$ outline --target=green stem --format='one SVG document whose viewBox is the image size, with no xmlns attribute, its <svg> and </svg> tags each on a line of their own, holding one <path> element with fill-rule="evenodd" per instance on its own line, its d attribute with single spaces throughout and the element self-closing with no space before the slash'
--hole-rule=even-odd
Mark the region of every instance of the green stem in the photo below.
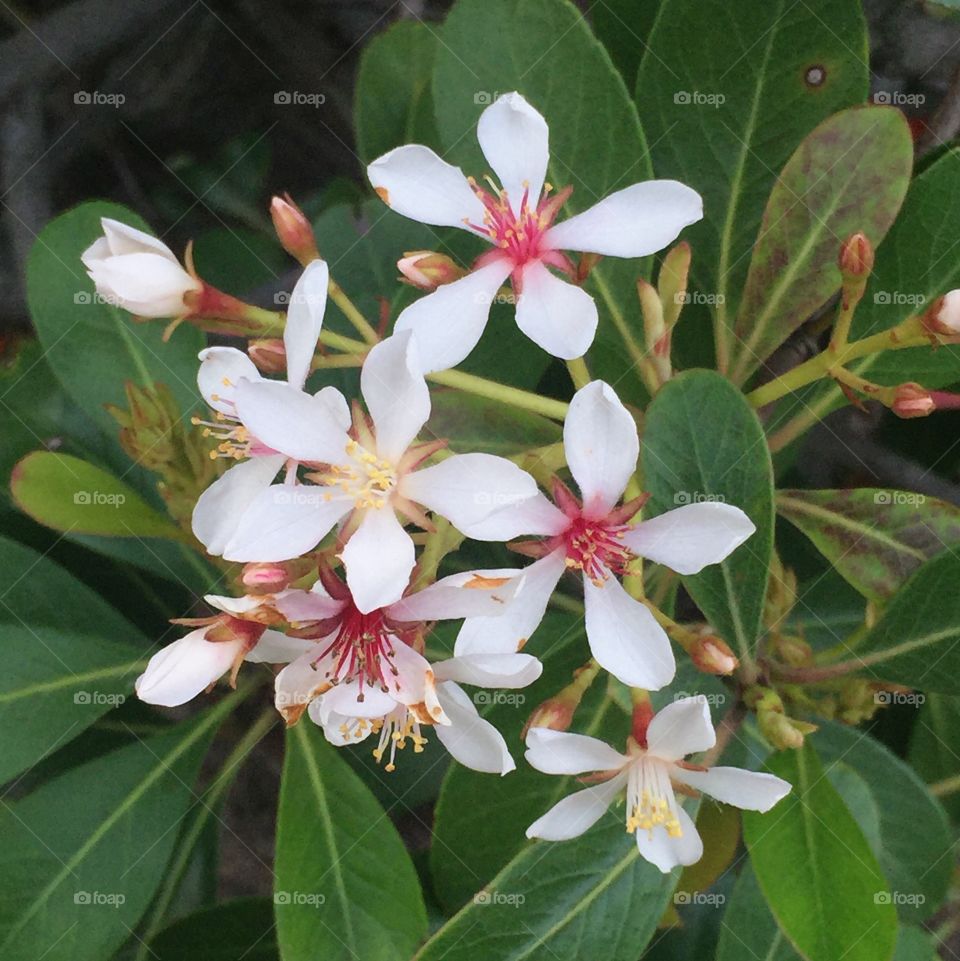
<svg viewBox="0 0 960 961">
<path fill-rule="evenodd" d="M 380 338 L 377 332 L 371 325 L 335 280 L 331 276 L 328 286 L 329 297 L 338 307 L 347 319 L 351 323 L 367 344 L 373 345 L 379 342 Z"/>
<path fill-rule="evenodd" d="M 934 796 L 941 797 L 949 795 L 960 791 L 960 773 L 929 785 L 929 790 Z"/>
<path fill-rule="evenodd" d="M 428 379 L 438 384 L 451 387 L 476 395 L 499 401 L 507 405 L 530 411 L 556 420 L 563 421 L 568 410 L 567 403 L 489 380 L 458 370 L 447 370 L 426 375 Z"/>
<path fill-rule="evenodd" d="M 566 361 L 568 370 L 574 385 L 578 390 L 591 382 L 591 376 L 583 357 Z"/>
</svg>

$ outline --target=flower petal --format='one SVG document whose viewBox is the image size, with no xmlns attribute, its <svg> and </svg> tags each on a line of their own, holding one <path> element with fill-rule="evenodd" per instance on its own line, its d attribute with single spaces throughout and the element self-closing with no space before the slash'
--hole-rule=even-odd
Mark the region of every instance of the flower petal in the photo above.
<svg viewBox="0 0 960 961">
<path fill-rule="evenodd" d="M 285 459 L 282 454 L 258 457 L 236 464 L 202 493 L 193 509 L 192 522 L 193 532 L 211 555 L 218 556 L 222 554 L 227 543 L 236 531 L 239 519 L 260 494 L 267 489 L 282 467 Z"/>
<path fill-rule="evenodd" d="M 455 527 L 468 537 L 476 537 L 477 533 L 484 533 L 480 523 L 499 510 L 516 504 L 536 495 L 537 487 L 533 478 L 511 461 L 499 456 L 482 453 L 453 455 L 438 464 L 408 474 L 402 479 L 399 488 L 402 495 L 448 519 Z"/>
<path fill-rule="evenodd" d="M 619 770 L 628 763 L 628 758 L 615 750 L 602 740 L 590 736 L 538 727 L 533 727 L 527 733 L 525 759 L 536 769 L 544 773 L 568 775 Z"/>
<path fill-rule="evenodd" d="M 506 192 L 515 215 L 519 215 L 525 191 L 528 197 L 528 208 L 535 209 L 540 199 L 549 160 L 549 133 L 546 121 L 519 93 L 513 92 L 501 96 L 491 105 L 484 110 L 478 122 L 477 137 L 484 155 Z"/>
<path fill-rule="evenodd" d="M 456 761 L 467 767 L 485 773 L 497 773 L 504 775 L 516 768 L 502 735 L 491 723 L 480 717 L 470 698 L 455 683 L 447 682 L 436 687 L 439 701 L 450 723 L 433 727 L 437 737 Z"/>
<path fill-rule="evenodd" d="M 283 336 L 286 358 L 287 382 L 296 387 L 302 387 L 308 377 L 322 326 L 326 304 L 329 272 L 326 262 L 316 259 L 306 267 L 291 293 Z"/>
<path fill-rule="evenodd" d="M 262 380 L 258 382 L 241 381 L 236 391 L 237 415 L 251 435 L 270 448 L 302 462 L 343 463 L 348 438 L 332 412 L 328 399 L 311 395 L 283 382 Z"/>
<path fill-rule="evenodd" d="M 156 253 L 176 262 L 176 257 L 168 246 L 157 238 L 143 231 L 111 218 L 103 217 L 100 222 L 109 251 L 113 255 L 121 255 L 135 253 Z"/>
<path fill-rule="evenodd" d="M 569 468 L 580 489 L 586 516 L 595 519 L 604 517 L 618 502 L 635 470 L 639 451 L 638 434 L 636 424 L 611 387 L 603 381 L 593 381 L 577 391 L 571 402 L 564 426 L 564 447 Z"/>
<path fill-rule="evenodd" d="M 400 313 L 395 325 L 395 333 L 412 329 L 417 340 L 419 363 L 424 374 L 456 367 L 469 355 L 479 340 L 487 322 L 491 303 L 512 269 L 511 263 L 503 258 L 472 271 L 459 280 L 440 286 L 433 292 L 413 302 Z"/>
<path fill-rule="evenodd" d="M 359 685 L 354 681 L 336 685 L 323 695 L 326 708 L 338 714 L 349 717 L 369 719 L 380 718 L 394 710 L 398 701 L 388 693 L 379 688 L 365 685 L 363 691 L 363 700 L 359 700 Z"/>
<path fill-rule="evenodd" d="M 709 706 L 704 696 L 694 696 L 679 699 L 667 705 L 656 713 L 648 726 L 647 735 L 648 750 L 651 755 L 669 761 L 679 760 L 691 754 L 707 750 L 714 746 L 716 740 L 715 731 L 711 721 Z"/>
<path fill-rule="evenodd" d="M 678 808 L 678 816 L 682 833 L 680 837 L 671 837 L 663 826 L 657 826 L 650 832 L 640 829 L 635 832 L 638 849 L 641 855 L 664 873 L 669 873 L 674 867 L 690 865 L 699 861 L 703 853 L 703 844 L 695 825 L 685 810 Z"/>
<path fill-rule="evenodd" d="M 564 551 L 554 551 L 523 570 L 524 580 L 521 589 L 501 614 L 491 617 L 485 616 L 468 618 L 464 623 L 456 640 L 454 652 L 457 657 L 485 653 L 513 653 L 523 646 L 539 625 L 544 615 L 551 595 L 566 567 Z"/>
<path fill-rule="evenodd" d="M 714 767 L 704 771 L 693 771 L 681 768 L 671 769 L 671 777 L 720 801 L 743 809 L 764 812 L 769 810 L 791 791 L 791 786 L 787 781 L 766 772 L 753 772 L 733 767 Z"/>
<path fill-rule="evenodd" d="M 276 609 L 289 623 L 298 623 L 325 620 L 335 616 L 343 609 L 345 602 L 331 598 L 324 591 L 319 580 L 311 590 L 290 589 L 276 595 L 275 600 Z"/>
<path fill-rule="evenodd" d="M 345 431 L 348 431 L 351 425 L 351 413 L 345 397 L 338 389 L 332 386 L 325 386 L 313 395 L 316 399 L 326 405 L 337 425 Z"/>
<path fill-rule="evenodd" d="M 175 261 L 156 253 L 129 253 L 93 262 L 88 272 L 101 296 L 115 300 L 126 310 L 143 317 L 169 317 L 184 314 L 184 293 L 198 288 L 198 283 Z"/>
<path fill-rule="evenodd" d="M 624 543 L 637 554 L 685 575 L 696 574 L 709 565 L 721 562 L 752 535 L 756 529 L 749 517 L 740 509 L 731 505 L 715 502 L 705 502 L 686 505 L 644 521 L 623 535 Z"/>
<path fill-rule="evenodd" d="M 431 408 L 429 390 L 419 367 L 416 345 L 410 332 L 399 332 L 376 345 L 367 356 L 361 371 L 361 390 L 374 424 L 378 455 L 394 463 L 403 455 L 429 417 Z"/>
<path fill-rule="evenodd" d="M 246 661 L 257 663 L 280 664 L 286 664 L 294 660 L 315 647 L 316 641 L 293 637 L 284 634 L 277 631 L 266 630 L 255 646 L 245 657 Z"/>
<path fill-rule="evenodd" d="M 332 688 L 332 680 L 327 674 L 332 665 L 329 657 L 321 661 L 317 661 L 328 645 L 331 638 L 327 638 L 316 643 L 306 652 L 291 662 L 278 673 L 275 679 L 275 706 L 288 725 L 295 724 L 312 700 Z"/>
<path fill-rule="evenodd" d="M 563 799 L 527 828 L 526 833 L 527 838 L 539 838 L 552 841 L 561 841 L 580 836 L 596 823 L 602 817 L 623 787 L 627 776 L 623 774 L 610 780 L 579 791 Z"/>
<path fill-rule="evenodd" d="M 367 175 L 376 192 L 385 203 L 399 214 L 425 224 L 463 228 L 465 220 L 481 225 L 484 212 L 484 208 L 460 169 L 442 160 L 433 150 L 421 145 L 413 144 L 396 148 L 376 159 L 367 168 Z"/>
<path fill-rule="evenodd" d="M 264 562 L 288 560 L 299 556 L 313 549 L 352 507 L 351 500 L 330 495 L 327 488 L 307 485 L 275 484 L 268 487 L 255 498 L 240 517 L 232 518 L 234 530 L 222 552 L 223 559 L 244 562 Z"/>
<path fill-rule="evenodd" d="M 683 228 L 702 219 L 702 199 L 698 193 L 685 185 L 674 180 L 657 180 L 634 184 L 607 197 L 585 211 L 551 227 L 545 236 L 545 242 L 555 249 L 581 251 L 620 257 L 643 257 L 663 249 L 675 239 Z"/>
<path fill-rule="evenodd" d="M 436 724 L 449 724 L 450 722 L 439 702 L 433 670 L 428 661 L 410 646 L 395 638 L 393 642 L 393 653 L 389 660 L 391 676 L 387 677 L 390 695 L 397 701 L 408 706 L 421 720 Z"/>
<path fill-rule="evenodd" d="M 516 321 L 521 331 L 550 355 L 567 360 L 582 357 L 592 344 L 598 324 L 598 312 L 594 300 L 585 290 L 555 276 L 539 261 L 530 261 L 522 269 L 522 291 L 517 301 Z"/>
<path fill-rule="evenodd" d="M 200 365 L 197 378 L 199 390 L 210 407 L 229 416 L 235 416 L 235 389 L 240 380 L 258 381 L 264 379 L 246 353 L 231 347 L 210 347 L 199 352 Z"/>
<path fill-rule="evenodd" d="M 408 584 L 415 561 L 414 544 L 409 534 L 405 531 L 391 508 L 387 506 L 381 509 L 370 509 L 366 511 L 358 529 L 352 535 L 340 555 L 346 569 L 346 580 L 358 610 L 364 613 L 390 605 L 401 597 Z"/>
<path fill-rule="evenodd" d="M 489 654 L 481 653 L 454 657 L 434 664 L 435 677 L 440 681 L 454 681 L 479 687 L 517 689 L 528 686 L 539 678 L 543 668 L 539 660 L 531 655 L 519 653 Z"/>
<path fill-rule="evenodd" d="M 657 691 L 671 682 L 677 669 L 668 637 L 645 606 L 628 595 L 615 576 L 610 576 L 600 587 L 584 576 L 586 631 L 591 651 L 599 664 L 627 685 Z"/>
<path fill-rule="evenodd" d="M 208 628 L 204 627 L 190 633 L 162 649 L 151 657 L 145 670 L 135 681 L 135 690 L 140 699 L 151 704 L 170 707 L 177 706 L 190 700 L 227 672 L 243 648 L 243 641 L 209 642 L 204 636 Z"/>
<path fill-rule="evenodd" d="M 471 535 L 474 539 L 489 541 L 507 541 L 522 535 L 546 536 L 560 534 L 570 525 L 570 520 L 544 496 L 538 492 L 534 496 L 500 508 L 483 520 L 475 522 L 471 527 Z"/>
<path fill-rule="evenodd" d="M 391 620 L 412 622 L 456 619 L 477 616 L 496 616 L 504 611 L 523 584 L 523 571 L 516 569 L 472 571 L 451 575 L 440 580 L 418 592 L 409 595 L 390 605 L 389 613 Z"/>
<path fill-rule="evenodd" d="M 308 714 L 311 720 L 323 729 L 324 735 L 328 742 L 339 747 L 357 743 L 366 739 L 374 730 L 368 719 L 340 714 L 333 710 L 327 699 L 328 695 L 324 694 L 312 700 L 308 708 Z"/>
</svg>

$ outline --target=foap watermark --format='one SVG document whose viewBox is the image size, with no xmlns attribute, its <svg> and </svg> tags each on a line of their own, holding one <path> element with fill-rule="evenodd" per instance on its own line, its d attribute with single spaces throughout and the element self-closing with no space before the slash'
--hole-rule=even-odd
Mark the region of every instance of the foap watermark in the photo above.
<svg viewBox="0 0 960 961">
<path fill-rule="evenodd" d="M 326 297 L 320 297 L 303 292 L 280 291 L 274 294 L 273 300 L 275 305 L 286 308 L 293 304 L 304 304 L 308 306 L 323 307 L 326 302 Z"/>
<path fill-rule="evenodd" d="M 726 96 L 721 93 L 715 93 L 695 90 L 693 91 L 676 91 L 673 98 L 675 104 L 680 105 L 709 106 L 717 108 L 726 103 Z"/>
<path fill-rule="evenodd" d="M 698 891 L 678 891 L 673 894 L 673 903 L 678 906 L 689 905 L 704 905 L 714 907 L 720 907 L 724 905 L 726 901 L 726 896 L 721 893 L 714 893 Z"/>
<path fill-rule="evenodd" d="M 474 503 L 478 505 L 485 506 L 504 507 L 517 505 L 527 499 L 527 495 L 497 491 L 477 491 L 474 495 Z"/>
<path fill-rule="evenodd" d="M 315 108 L 325 104 L 326 99 L 325 94 L 317 92 L 289 91 L 284 90 L 274 92 L 273 101 L 275 105 L 309 106 Z"/>
<path fill-rule="evenodd" d="M 75 705 L 94 705 L 116 707 L 122 705 L 126 700 L 126 695 L 119 693 L 112 693 L 96 691 L 76 691 L 73 696 L 73 701 Z"/>
<path fill-rule="evenodd" d="M 906 705 L 907 706 L 918 707 L 922 705 L 926 702 L 926 698 L 925 693 L 905 690 L 883 690 L 874 692 L 874 701 L 877 705 L 888 706 Z"/>
<path fill-rule="evenodd" d="M 894 490 L 876 490 L 874 493 L 874 504 L 880 506 L 919 506 L 924 504 L 926 500 L 926 495 L 910 491 Z"/>
<path fill-rule="evenodd" d="M 474 894 L 473 903 L 480 906 L 503 905 L 515 907 L 521 907 L 525 902 L 525 895 L 521 893 L 504 892 L 496 890 L 483 890 Z"/>
<path fill-rule="evenodd" d="M 489 91 L 481 90 L 474 92 L 473 97 L 474 104 L 482 106 L 487 106 L 491 104 L 501 96 L 501 91 Z"/>
<path fill-rule="evenodd" d="M 899 905 L 920 906 L 924 904 L 926 900 L 926 896 L 922 893 L 918 893 L 894 891 L 890 892 L 886 891 L 879 891 L 874 893 L 873 898 L 874 905 Z"/>
<path fill-rule="evenodd" d="M 874 293 L 873 298 L 875 304 L 882 306 L 903 306 L 920 307 L 924 305 L 927 299 L 925 294 L 915 292 L 878 290 Z"/>
<path fill-rule="evenodd" d="M 78 891 L 74 893 L 73 899 L 74 905 L 91 906 L 106 906 L 114 908 L 118 908 L 124 904 L 126 900 L 126 896 L 122 893 L 117 892 L 85 891 Z"/>
<path fill-rule="evenodd" d="M 109 106 L 114 108 L 118 108 L 126 102 L 126 98 L 124 94 L 120 93 L 109 93 L 95 90 L 93 91 L 75 91 L 73 101 L 75 105 L 84 106 Z"/>
<path fill-rule="evenodd" d="M 96 305 L 116 307 L 120 307 L 120 300 L 116 295 L 110 294 L 102 294 L 98 292 L 80 291 L 74 292 L 73 301 L 74 305 Z"/>
<path fill-rule="evenodd" d="M 96 490 L 91 491 L 85 490 L 74 491 L 73 498 L 73 504 L 80 506 L 110 506 L 119 508 L 126 502 L 126 496 L 122 493 L 103 492 Z"/>
<path fill-rule="evenodd" d="M 323 488 L 300 485 L 278 485 L 280 489 L 273 491 L 272 498 L 275 505 L 318 506 L 329 501 L 332 495 Z"/>
<path fill-rule="evenodd" d="M 674 494 L 674 503 L 679 506 L 702 503 L 725 503 L 726 499 L 724 495 L 708 493 L 701 491 L 679 491 Z"/>
<path fill-rule="evenodd" d="M 926 103 L 926 98 L 925 94 L 919 93 L 907 93 L 900 91 L 893 91 L 879 90 L 873 94 L 872 100 L 875 104 L 890 105 L 901 107 L 907 106 L 912 107 L 918 107 Z"/>
<path fill-rule="evenodd" d="M 508 705 L 516 707 L 522 706 L 526 702 L 526 698 L 524 694 L 520 692 L 509 690 L 476 690 L 473 695 L 473 701 L 477 706 L 500 705 Z"/>
<path fill-rule="evenodd" d="M 718 293 L 709 293 L 695 290 L 693 291 L 681 291 L 674 294 L 674 303 L 678 305 L 688 305 L 692 304 L 697 305 L 716 306 L 725 304 L 726 300 L 725 295 Z"/>
<path fill-rule="evenodd" d="M 275 891 L 273 900 L 275 905 L 290 906 L 302 906 L 317 907 L 322 906 L 326 900 L 324 893 L 314 892 L 292 891 Z"/>
<path fill-rule="evenodd" d="M 696 692 L 679 691 L 673 694 L 673 701 L 688 699 L 694 699 L 702 701 L 712 707 L 718 707 L 724 705 L 728 699 L 726 693 L 713 693 L 707 694 Z"/>
</svg>

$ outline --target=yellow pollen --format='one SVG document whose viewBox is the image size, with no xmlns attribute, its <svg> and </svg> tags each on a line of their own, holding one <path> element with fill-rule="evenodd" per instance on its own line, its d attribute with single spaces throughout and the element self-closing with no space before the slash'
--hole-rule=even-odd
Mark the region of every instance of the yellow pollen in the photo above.
<svg viewBox="0 0 960 961">
<path fill-rule="evenodd" d="M 380 509 L 386 505 L 397 481 L 395 468 L 390 462 L 380 458 L 363 447 L 356 440 L 350 439 L 345 447 L 346 463 L 330 465 L 325 471 L 315 476 L 318 482 L 326 486 L 338 488 L 345 496 L 352 497 L 357 509 Z M 324 495 L 327 500 L 332 499 L 330 494 Z"/>
</svg>

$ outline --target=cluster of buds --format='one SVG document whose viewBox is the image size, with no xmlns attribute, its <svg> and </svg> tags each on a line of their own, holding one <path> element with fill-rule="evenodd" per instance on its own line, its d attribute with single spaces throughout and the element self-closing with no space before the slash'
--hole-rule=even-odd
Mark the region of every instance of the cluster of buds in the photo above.
<svg viewBox="0 0 960 961">
<path fill-rule="evenodd" d="M 744 695 L 745 703 L 755 711 L 760 732 L 776 750 L 799 749 L 803 746 L 805 737 L 817 730 L 817 725 L 791 717 L 787 714 L 783 700 L 779 693 L 773 689 L 757 685 L 747 690 Z"/>
</svg>

